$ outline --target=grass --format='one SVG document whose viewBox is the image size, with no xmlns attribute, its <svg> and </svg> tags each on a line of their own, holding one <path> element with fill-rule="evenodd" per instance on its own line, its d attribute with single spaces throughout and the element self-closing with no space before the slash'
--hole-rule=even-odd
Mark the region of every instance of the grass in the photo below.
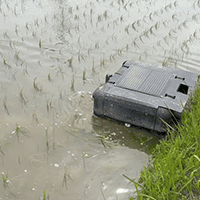
<svg viewBox="0 0 200 200">
<path fill-rule="evenodd" d="M 144 167 L 144 169 L 141 173 L 141 177 L 138 183 L 133 180 L 130 182 L 134 182 L 137 192 L 137 199 L 160 199 L 164 200 L 179 199 L 199 199 L 200 195 L 200 125 L 199 121 L 200 117 L 200 87 L 198 86 L 191 99 L 190 104 L 187 108 L 182 115 L 182 121 L 177 125 L 177 129 L 173 131 L 169 129 L 167 138 L 157 145 L 152 155 L 151 163 L 148 167 Z"/>
</svg>

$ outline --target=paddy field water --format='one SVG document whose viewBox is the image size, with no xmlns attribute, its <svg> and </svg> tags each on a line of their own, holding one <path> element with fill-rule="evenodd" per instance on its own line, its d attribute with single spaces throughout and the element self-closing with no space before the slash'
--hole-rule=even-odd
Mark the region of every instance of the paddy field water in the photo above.
<svg viewBox="0 0 200 200">
<path fill-rule="evenodd" d="M 140 176 L 140 171 L 148 164 L 150 151 L 159 141 L 159 136 L 153 134 L 146 130 L 136 127 L 129 127 L 111 120 L 101 119 L 93 116 L 93 104 L 92 93 L 100 85 L 104 83 L 106 74 L 111 74 L 118 70 L 122 63 L 126 60 L 146 62 L 157 66 L 177 68 L 199 73 L 200 41 L 200 1 L 180 0 L 118 0 L 100 0 L 96 1 L 86 0 L 64 0 L 60 1 L 52 0 L 21 0 L 7 1 L 0 1 L 0 129 L 0 170 L 2 177 L 0 188 L 0 199 L 42 199 L 46 198 L 53 199 L 128 199 L 132 196 L 136 195 L 134 186 L 123 175 L 138 180 Z"/>
</svg>

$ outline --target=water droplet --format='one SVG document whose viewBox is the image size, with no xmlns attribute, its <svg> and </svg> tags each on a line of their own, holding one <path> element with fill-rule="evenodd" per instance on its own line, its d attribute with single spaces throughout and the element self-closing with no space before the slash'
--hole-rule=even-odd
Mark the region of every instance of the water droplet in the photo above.
<svg viewBox="0 0 200 200">
<path fill-rule="evenodd" d="M 90 188 L 90 185 L 88 184 L 87 183 L 85 187 L 88 189 Z"/>
<path fill-rule="evenodd" d="M 55 167 L 59 167 L 59 164 L 55 163 L 54 166 Z"/>
<path fill-rule="evenodd" d="M 125 126 L 129 128 L 131 125 L 129 123 L 125 123 Z"/>
</svg>

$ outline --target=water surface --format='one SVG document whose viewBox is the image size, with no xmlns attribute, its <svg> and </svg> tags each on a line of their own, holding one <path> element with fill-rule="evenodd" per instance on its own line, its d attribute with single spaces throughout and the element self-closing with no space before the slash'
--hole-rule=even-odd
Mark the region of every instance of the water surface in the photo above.
<svg viewBox="0 0 200 200">
<path fill-rule="evenodd" d="M 0 2 L 0 125 L 1 129 L 0 140 L 0 171 L 2 175 L 2 182 L 0 186 L 0 198 L 35 199 L 44 198 L 44 193 L 51 199 L 128 199 L 135 194 L 135 188 L 123 174 L 137 181 L 144 166 L 148 164 L 149 154 L 159 140 L 158 136 L 138 127 L 127 127 L 123 124 L 110 120 L 96 118 L 93 114 L 93 104 L 92 93 L 100 85 L 104 83 L 105 75 L 115 73 L 125 60 L 137 60 L 158 66 L 176 68 L 199 72 L 200 10 L 200 2 L 185 0 L 140 0 L 136 1 L 126 0 L 100 0 L 96 1 L 86 0 L 64 0 L 60 1 L 52 0 L 41 0 L 25 1 L 16 0 L 11 2 L 5 0 Z"/>
</svg>

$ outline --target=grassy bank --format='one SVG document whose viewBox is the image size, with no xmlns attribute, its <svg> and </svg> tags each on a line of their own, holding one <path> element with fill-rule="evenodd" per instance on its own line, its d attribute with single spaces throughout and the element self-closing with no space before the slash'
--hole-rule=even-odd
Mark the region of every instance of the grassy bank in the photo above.
<svg viewBox="0 0 200 200">
<path fill-rule="evenodd" d="M 146 168 L 142 171 L 141 176 L 139 183 L 134 183 L 137 189 L 138 199 L 164 199 L 168 200 L 177 199 L 200 199 L 200 87 L 198 86 L 192 98 L 189 113 L 186 109 L 182 117 L 182 122 L 178 126 L 177 130 L 173 131 L 169 131 L 169 136 L 159 144 L 156 147 L 153 153 L 150 166 Z"/>
</svg>

